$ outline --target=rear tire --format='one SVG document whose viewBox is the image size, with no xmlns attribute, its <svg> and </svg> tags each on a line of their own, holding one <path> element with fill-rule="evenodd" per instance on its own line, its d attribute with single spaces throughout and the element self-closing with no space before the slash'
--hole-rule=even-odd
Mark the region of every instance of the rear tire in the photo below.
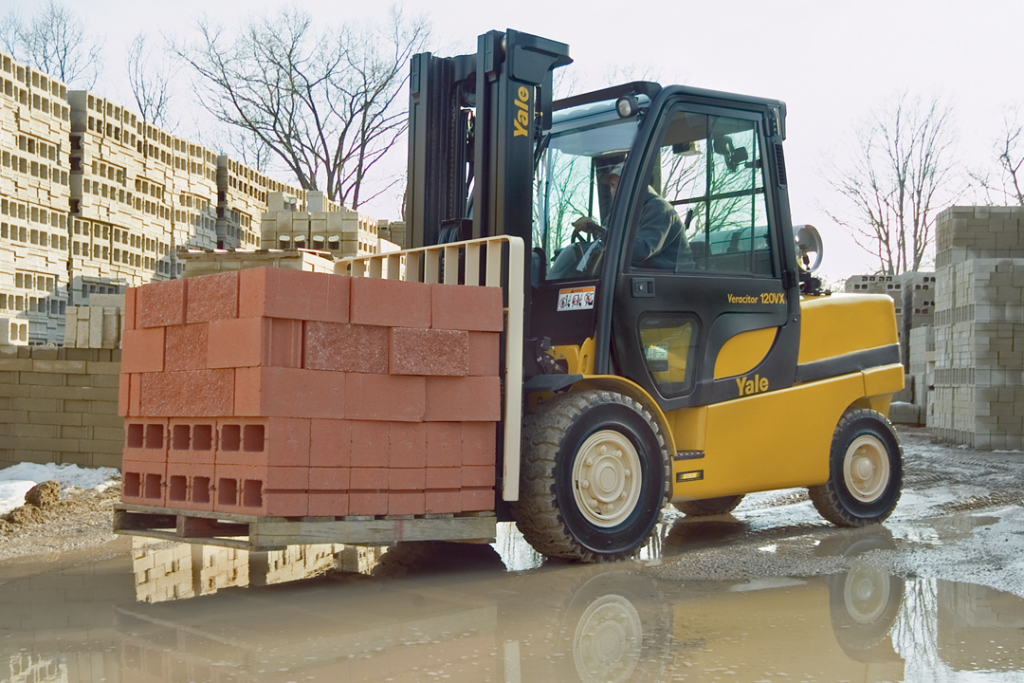
<svg viewBox="0 0 1024 683">
<path fill-rule="evenodd" d="M 634 399 L 609 391 L 583 391 L 560 395 L 540 404 L 524 423 L 520 500 L 512 504 L 513 515 L 526 540 L 542 555 L 590 562 L 627 557 L 635 553 L 651 533 L 669 494 L 669 460 L 660 431 L 650 414 Z"/>
<path fill-rule="evenodd" d="M 700 517 L 726 514 L 733 511 L 743 499 L 745 495 L 728 496 L 699 500 L 679 501 L 672 503 L 676 509 L 690 517 Z"/>
<path fill-rule="evenodd" d="M 896 434 L 888 420 L 881 414 L 871 410 L 857 409 L 846 412 L 837 424 L 832 441 L 830 457 L 830 476 L 826 484 L 809 488 L 810 497 L 816 509 L 827 520 L 838 526 L 855 527 L 881 522 L 890 516 L 900 497 L 903 473 L 901 448 Z"/>
</svg>

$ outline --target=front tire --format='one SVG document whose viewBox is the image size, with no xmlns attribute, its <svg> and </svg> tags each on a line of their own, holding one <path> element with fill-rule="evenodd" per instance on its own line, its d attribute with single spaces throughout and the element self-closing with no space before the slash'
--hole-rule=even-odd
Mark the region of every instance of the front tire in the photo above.
<svg viewBox="0 0 1024 683">
<path fill-rule="evenodd" d="M 522 482 L 519 500 L 511 505 L 519 529 L 534 548 L 545 555 L 591 562 L 630 556 L 647 540 L 669 495 L 668 474 L 669 460 L 660 431 L 650 414 L 634 399 L 609 391 L 582 391 L 559 395 L 539 405 L 523 424 Z"/>
<path fill-rule="evenodd" d="M 881 414 L 871 410 L 858 409 L 847 411 L 837 424 L 832 441 L 830 457 L 830 477 L 826 484 L 809 488 L 810 497 L 816 509 L 827 520 L 838 526 L 857 527 L 880 522 L 889 517 L 900 498 L 903 473 L 901 448 L 896 434 L 888 420 Z"/>
</svg>

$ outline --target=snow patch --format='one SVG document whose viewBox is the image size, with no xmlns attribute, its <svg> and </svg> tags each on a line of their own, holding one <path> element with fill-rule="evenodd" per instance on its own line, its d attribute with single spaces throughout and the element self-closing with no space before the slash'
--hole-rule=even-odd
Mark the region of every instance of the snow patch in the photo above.
<svg viewBox="0 0 1024 683">
<path fill-rule="evenodd" d="M 8 468 L 0 470 L 0 514 L 4 514 L 24 504 L 24 496 L 32 487 L 45 481 L 57 481 L 62 489 L 75 488 L 101 491 L 107 488 L 120 478 L 120 472 L 114 468 L 82 468 L 73 464 L 54 464 L 20 463 Z"/>
</svg>

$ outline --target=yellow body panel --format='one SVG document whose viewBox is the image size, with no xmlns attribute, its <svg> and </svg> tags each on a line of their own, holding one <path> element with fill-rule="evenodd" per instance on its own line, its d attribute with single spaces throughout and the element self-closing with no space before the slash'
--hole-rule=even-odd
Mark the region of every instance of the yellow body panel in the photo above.
<svg viewBox="0 0 1024 683">
<path fill-rule="evenodd" d="M 594 353 L 595 343 L 593 338 L 587 338 L 581 346 L 569 345 L 560 345 L 552 347 L 551 354 L 555 360 L 564 360 L 567 365 L 567 374 L 593 374 Z"/>
<path fill-rule="evenodd" d="M 739 334 L 729 339 L 719 353 L 715 365 L 714 378 L 718 379 L 746 374 L 752 370 L 763 360 L 770 350 L 778 332 L 778 328 L 773 327 L 750 331 Z"/>
<path fill-rule="evenodd" d="M 898 343 L 894 305 L 892 299 L 886 295 L 837 294 L 826 297 L 802 299 L 801 304 L 801 336 L 798 363 L 807 363 L 859 351 Z"/>
</svg>

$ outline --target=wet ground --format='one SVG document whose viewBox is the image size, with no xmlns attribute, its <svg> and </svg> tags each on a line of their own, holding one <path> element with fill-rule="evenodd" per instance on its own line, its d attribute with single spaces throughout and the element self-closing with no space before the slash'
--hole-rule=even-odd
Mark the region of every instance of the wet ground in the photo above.
<svg viewBox="0 0 1024 683">
<path fill-rule="evenodd" d="M 801 490 L 751 495 L 732 515 L 693 521 L 670 513 L 637 561 L 591 566 L 544 562 L 505 524 L 494 546 L 410 544 L 387 549 L 317 546 L 251 555 L 243 551 L 135 540 L 41 566 L 28 559 L 0 567 L 0 683 L 159 681 L 410 681 L 598 682 L 659 681 L 1024 681 L 1024 514 L 1020 474 L 1024 453 L 987 454 L 933 445 L 922 432 L 907 432 L 905 492 L 896 513 L 885 525 L 861 530 L 836 529 L 819 519 Z"/>
</svg>

